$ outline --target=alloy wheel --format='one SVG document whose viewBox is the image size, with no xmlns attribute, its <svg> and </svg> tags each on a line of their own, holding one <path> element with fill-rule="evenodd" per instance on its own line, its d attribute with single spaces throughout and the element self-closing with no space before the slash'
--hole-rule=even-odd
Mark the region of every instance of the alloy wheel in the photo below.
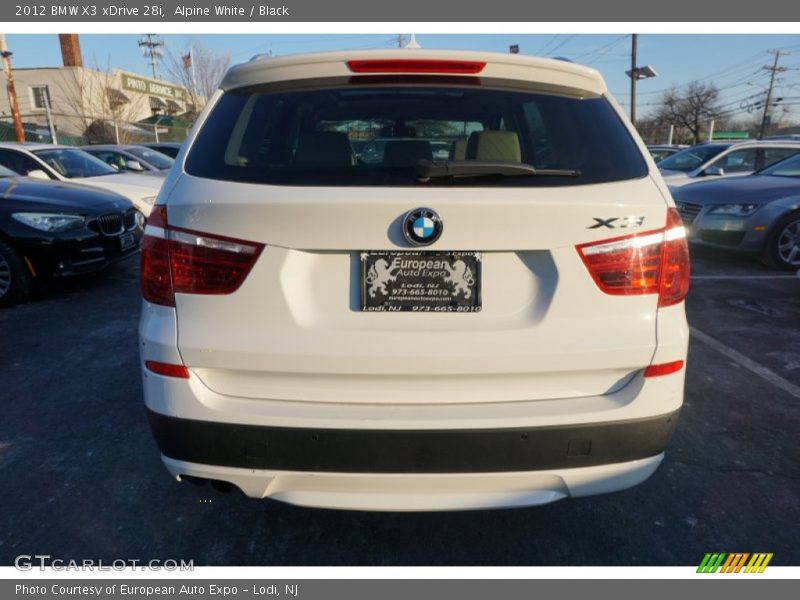
<svg viewBox="0 0 800 600">
<path fill-rule="evenodd" d="M 777 245 L 778 255 L 785 264 L 793 266 L 800 266 L 800 218 L 788 223 L 778 235 Z"/>
<path fill-rule="evenodd" d="M 11 268 L 5 257 L 0 254 L 0 297 L 3 297 L 7 293 L 11 286 Z"/>
</svg>

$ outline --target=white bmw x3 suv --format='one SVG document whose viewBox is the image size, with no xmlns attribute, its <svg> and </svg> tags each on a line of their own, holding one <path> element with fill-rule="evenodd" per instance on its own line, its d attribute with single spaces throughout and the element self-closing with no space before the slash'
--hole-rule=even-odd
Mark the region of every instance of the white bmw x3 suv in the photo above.
<svg viewBox="0 0 800 600">
<path fill-rule="evenodd" d="M 251 497 L 268 497 L 300 505 L 370 510 L 443 510 L 522 506 L 625 489 L 646 480 L 660 464 L 682 405 L 688 334 L 683 301 L 689 285 L 689 261 L 683 225 L 654 162 L 595 70 L 566 62 L 513 55 L 416 49 L 316 54 L 257 59 L 232 68 L 200 117 L 166 181 L 147 224 L 142 251 L 141 365 L 148 418 L 168 471 L 180 480 L 232 484 Z"/>
</svg>

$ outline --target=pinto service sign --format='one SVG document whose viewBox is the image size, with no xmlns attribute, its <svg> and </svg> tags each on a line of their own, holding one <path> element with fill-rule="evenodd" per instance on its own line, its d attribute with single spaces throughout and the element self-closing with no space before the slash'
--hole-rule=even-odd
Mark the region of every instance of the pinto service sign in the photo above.
<svg viewBox="0 0 800 600">
<path fill-rule="evenodd" d="M 380 312 L 479 312 L 481 308 L 480 283 L 481 254 L 476 252 L 362 252 L 360 256 L 361 264 L 361 311 Z"/>
<path fill-rule="evenodd" d="M 185 100 L 185 90 L 182 88 L 130 74 L 121 71 L 122 88 L 131 91 L 151 95 L 163 97 L 179 101 Z"/>
</svg>

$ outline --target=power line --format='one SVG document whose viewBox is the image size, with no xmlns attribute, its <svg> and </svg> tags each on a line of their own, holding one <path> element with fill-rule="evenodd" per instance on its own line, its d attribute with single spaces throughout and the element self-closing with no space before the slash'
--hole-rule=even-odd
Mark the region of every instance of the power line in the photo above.
<svg viewBox="0 0 800 600">
<path fill-rule="evenodd" d="M 574 57 L 573 60 L 577 61 L 582 58 L 596 53 L 599 53 L 605 50 L 613 47 L 613 46 L 630 37 L 630 34 L 625 34 L 593 50 L 588 51 Z"/>
<path fill-rule="evenodd" d="M 573 39 L 576 35 L 571 35 L 566 38 L 566 39 L 562 41 L 557 45 L 549 50 L 547 54 L 548 56 L 551 55 L 557 50 Z"/>
<path fill-rule="evenodd" d="M 546 49 L 558 38 L 560 34 L 555 34 L 535 53 L 536 55 L 543 56 Z"/>
<path fill-rule="evenodd" d="M 595 55 L 587 64 L 590 65 L 595 64 L 600 58 L 604 56 L 616 47 L 620 43 L 626 39 L 631 36 L 626 35 L 616 40 L 611 44 L 607 45 L 604 49 L 597 51 Z M 627 57 L 630 55 L 626 53 L 623 55 Z"/>
</svg>

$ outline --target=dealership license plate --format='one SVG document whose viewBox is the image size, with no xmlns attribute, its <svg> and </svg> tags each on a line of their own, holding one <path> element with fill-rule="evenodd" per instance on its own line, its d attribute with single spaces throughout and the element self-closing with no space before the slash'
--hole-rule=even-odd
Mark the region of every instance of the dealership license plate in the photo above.
<svg viewBox="0 0 800 600">
<path fill-rule="evenodd" d="M 136 240 L 133 233 L 127 233 L 120 236 L 120 246 L 122 251 L 125 251 L 136 246 Z"/>
<path fill-rule="evenodd" d="M 361 311 L 380 312 L 479 312 L 481 308 L 481 253 L 473 252 L 374 251 L 361 253 Z"/>
</svg>

